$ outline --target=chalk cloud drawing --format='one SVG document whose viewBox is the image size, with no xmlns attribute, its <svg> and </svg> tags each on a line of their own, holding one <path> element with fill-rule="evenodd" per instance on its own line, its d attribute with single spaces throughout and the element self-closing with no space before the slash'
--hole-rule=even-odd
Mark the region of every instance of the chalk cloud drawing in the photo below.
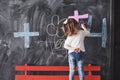
<svg viewBox="0 0 120 80">
<path fill-rule="evenodd" d="M 64 37 L 63 39 L 64 35 L 61 31 L 61 27 L 63 23 L 64 20 L 65 22 L 66 18 L 60 19 L 58 15 L 53 15 L 51 19 L 51 23 L 47 25 L 46 31 L 49 36 L 53 36 L 54 40 L 54 45 L 55 49 L 59 49 L 62 45 L 64 41 Z M 58 19 L 57 20 L 54 24 L 54 19 Z M 52 31 L 49 30 L 53 29 L 52 30 Z M 62 35 L 61 36 L 61 34 L 62 34 Z"/>
</svg>

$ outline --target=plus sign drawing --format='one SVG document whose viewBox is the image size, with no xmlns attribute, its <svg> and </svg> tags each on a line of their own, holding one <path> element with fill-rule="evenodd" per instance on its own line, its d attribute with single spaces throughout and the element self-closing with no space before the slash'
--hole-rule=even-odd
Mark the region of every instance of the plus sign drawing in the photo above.
<svg viewBox="0 0 120 80">
<path fill-rule="evenodd" d="M 24 23 L 24 32 L 14 32 L 14 37 L 24 37 L 24 41 L 25 39 L 24 43 L 26 44 L 24 44 L 25 48 L 29 48 L 30 38 L 30 36 L 39 36 L 39 32 L 29 32 L 29 23 Z"/>
<path fill-rule="evenodd" d="M 74 16 L 70 16 L 67 18 L 74 18 L 78 23 L 79 21 L 79 19 L 84 19 L 88 18 L 88 14 L 79 15 L 78 12 L 78 10 L 75 10 L 74 12 Z"/>
</svg>

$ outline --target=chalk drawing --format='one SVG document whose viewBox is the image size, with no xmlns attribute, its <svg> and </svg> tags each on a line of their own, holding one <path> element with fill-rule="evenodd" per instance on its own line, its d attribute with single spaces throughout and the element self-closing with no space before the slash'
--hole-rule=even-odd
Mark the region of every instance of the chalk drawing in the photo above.
<svg viewBox="0 0 120 80">
<path fill-rule="evenodd" d="M 14 37 L 24 37 L 25 41 L 24 44 L 25 42 L 24 46 L 25 44 L 25 48 L 29 48 L 30 38 L 30 36 L 39 36 L 39 32 L 29 32 L 29 23 L 24 23 L 24 32 L 14 32 Z"/>
<path fill-rule="evenodd" d="M 70 16 L 67 18 L 74 18 L 78 23 L 79 21 L 79 19 L 84 19 L 88 18 L 88 14 L 79 15 L 78 12 L 78 10 L 75 10 L 74 12 L 74 16 Z"/>
</svg>

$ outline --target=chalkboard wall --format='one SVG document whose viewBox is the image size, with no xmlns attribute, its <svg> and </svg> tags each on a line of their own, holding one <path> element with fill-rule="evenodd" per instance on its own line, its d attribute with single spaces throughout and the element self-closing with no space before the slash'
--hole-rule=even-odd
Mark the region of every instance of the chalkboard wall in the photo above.
<svg viewBox="0 0 120 80">
<path fill-rule="evenodd" d="M 110 0 L 0 0 L 0 80 L 14 80 L 15 74 L 15 69 L 14 69 L 16 65 L 22 65 L 26 64 L 31 65 L 44 65 L 63 66 L 68 65 L 67 56 L 68 56 L 67 51 L 67 50 L 63 48 L 63 44 L 66 37 L 66 36 L 63 35 L 61 28 L 62 25 L 64 20 L 69 16 L 73 16 L 74 15 L 74 11 L 77 10 L 79 15 L 85 14 L 89 14 L 89 17 L 92 16 L 91 20 L 88 20 L 91 18 L 85 19 L 80 19 L 79 22 L 87 22 L 89 25 L 91 34 L 92 33 L 101 33 L 104 29 L 101 27 L 106 26 L 106 30 L 107 36 L 105 33 L 100 37 L 89 36 L 85 38 L 85 44 L 86 48 L 85 57 L 85 65 L 91 64 L 94 65 L 98 65 L 102 67 L 102 71 L 101 73 L 104 79 L 108 80 L 107 79 L 107 78 L 109 71 L 111 56 L 110 50 L 111 48 L 111 35 L 110 14 Z M 16 37 L 15 38 L 14 33 L 19 32 L 23 32 L 25 31 L 24 26 L 25 23 L 29 23 L 29 32 L 37 32 L 40 34 L 37 36 L 32 36 L 28 39 L 26 39 L 27 40 L 29 40 L 29 43 L 26 43 L 30 46 L 26 48 L 25 46 L 25 37 Z M 105 36 L 106 42 L 104 48 L 102 45 L 102 39 L 103 35 Z M 107 23 L 104 23 L 103 19 L 105 19 Z"/>
</svg>

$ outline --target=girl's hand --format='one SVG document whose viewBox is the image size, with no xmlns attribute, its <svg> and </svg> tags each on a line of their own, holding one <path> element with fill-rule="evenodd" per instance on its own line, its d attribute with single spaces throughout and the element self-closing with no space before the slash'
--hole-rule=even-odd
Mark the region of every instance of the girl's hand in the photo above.
<svg viewBox="0 0 120 80">
<path fill-rule="evenodd" d="M 77 53 L 81 52 L 80 51 L 79 47 L 78 49 L 77 47 L 74 51 Z"/>
<path fill-rule="evenodd" d="M 87 29 L 86 28 L 84 24 L 81 24 L 81 28 L 83 29 Z"/>
</svg>

